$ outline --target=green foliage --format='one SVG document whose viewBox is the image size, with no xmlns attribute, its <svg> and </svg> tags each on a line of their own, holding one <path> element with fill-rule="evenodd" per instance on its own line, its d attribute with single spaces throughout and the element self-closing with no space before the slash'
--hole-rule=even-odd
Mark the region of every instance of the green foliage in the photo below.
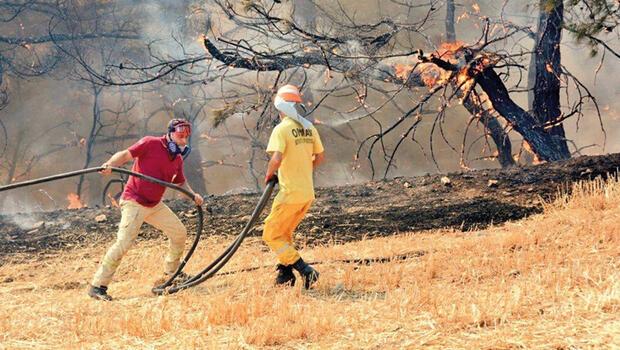
<svg viewBox="0 0 620 350">
<path fill-rule="evenodd" d="M 223 124 L 227 119 L 235 113 L 235 103 L 230 103 L 232 104 L 226 104 L 224 107 L 220 108 L 213 109 L 212 112 L 213 117 L 212 122 L 213 128 L 216 128 Z"/>
<path fill-rule="evenodd" d="M 591 47 L 591 55 L 596 56 L 598 52 L 597 48 L 598 44 L 598 40 L 605 40 L 604 36 L 609 33 L 616 31 L 620 22 L 620 2 L 608 0 L 568 0 L 565 4 L 565 19 L 564 28 L 572 33 L 578 41 L 586 40 Z"/>
</svg>

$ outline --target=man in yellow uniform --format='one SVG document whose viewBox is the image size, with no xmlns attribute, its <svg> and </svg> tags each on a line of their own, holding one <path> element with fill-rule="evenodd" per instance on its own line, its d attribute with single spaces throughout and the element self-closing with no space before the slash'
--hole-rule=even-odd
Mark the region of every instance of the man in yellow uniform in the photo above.
<svg viewBox="0 0 620 350">
<path fill-rule="evenodd" d="M 279 89 L 274 100 L 274 106 L 278 109 L 281 121 L 273 130 L 266 150 L 271 156 L 265 178 L 265 184 L 277 173 L 280 189 L 275 199 L 270 213 L 265 222 L 263 236 L 264 241 L 277 256 L 278 260 L 276 284 L 293 286 L 295 282 L 293 268 L 298 271 L 303 280 L 306 290 L 318 280 L 319 274 L 314 268 L 303 261 L 293 243 L 293 234 L 295 229 L 304 217 L 314 199 L 313 170 L 324 158 L 324 149 L 316 128 L 307 120 L 298 114 L 294 104 L 303 102 L 298 87 L 291 85 L 285 85 Z"/>
</svg>

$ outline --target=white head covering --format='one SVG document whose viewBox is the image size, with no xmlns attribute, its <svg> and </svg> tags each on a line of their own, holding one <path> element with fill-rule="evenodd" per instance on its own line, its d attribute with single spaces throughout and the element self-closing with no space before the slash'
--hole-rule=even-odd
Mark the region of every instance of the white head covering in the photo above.
<svg viewBox="0 0 620 350">
<path fill-rule="evenodd" d="M 301 125 L 304 129 L 310 129 L 312 125 L 310 121 L 300 115 L 297 111 L 295 107 L 296 102 L 287 102 L 282 97 L 276 96 L 274 100 L 274 105 L 276 109 L 290 118 L 294 120 Z"/>
<path fill-rule="evenodd" d="M 285 115 L 299 123 L 302 127 L 306 129 L 311 129 L 312 123 L 300 115 L 296 109 L 294 104 L 302 102 L 301 95 L 298 88 L 293 85 L 288 84 L 279 88 L 277 92 L 276 96 L 274 100 L 274 105 L 276 109 Z"/>
</svg>

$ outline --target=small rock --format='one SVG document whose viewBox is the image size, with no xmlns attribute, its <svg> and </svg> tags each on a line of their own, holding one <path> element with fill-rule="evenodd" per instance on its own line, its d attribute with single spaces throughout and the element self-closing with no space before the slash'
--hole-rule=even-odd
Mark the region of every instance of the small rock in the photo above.
<svg viewBox="0 0 620 350">
<path fill-rule="evenodd" d="M 462 178 L 466 179 L 470 179 L 474 178 L 474 176 L 469 174 L 464 174 L 463 173 Z"/>
<path fill-rule="evenodd" d="M 406 188 L 410 188 L 413 186 L 408 182 L 406 182 L 402 185 Z"/>
<path fill-rule="evenodd" d="M 329 214 L 332 210 L 333 208 L 331 206 L 327 205 L 323 207 L 324 208 L 319 209 L 319 214 Z"/>
<path fill-rule="evenodd" d="M 449 187 L 451 187 L 452 186 L 450 178 L 446 177 L 448 176 L 443 176 L 440 180 L 443 185 Z"/>
<path fill-rule="evenodd" d="M 40 222 L 36 222 L 31 228 L 32 229 L 37 229 L 41 228 L 45 226 L 45 221 L 38 221 Z"/>
<path fill-rule="evenodd" d="M 585 176 L 583 175 L 591 174 L 593 172 L 592 169 L 588 168 L 586 169 L 580 173 L 580 176 Z"/>
<path fill-rule="evenodd" d="M 520 271 L 516 270 L 513 270 L 508 273 L 509 278 L 510 277 L 516 277 L 520 275 L 521 274 Z"/>
<path fill-rule="evenodd" d="M 183 215 L 188 218 L 192 218 L 196 217 L 196 214 L 191 212 L 184 212 Z"/>
<path fill-rule="evenodd" d="M 534 190 L 534 188 L 532 187 L 528 187 L 527 190 L 527 192 L 533 192 Z"/>
<path fill-rule="evenodd" d="M 491 188 L 497 187 L 498 185 L 498 180 L 491 179 L 487 181 L 489 182 L 488 183 L 487 186 Z"/>
<path fill-rule="evenodd" d="M 321 228 L 317 226 L 313 226 L 310 230 L 310 233 L 316 233 L 320 231 L 321 229 Z"/>
<path fill-rule="evenodd" d="M 509 191 L 502 191 L 502 194 L 506 196 L 509 196 L 513 194 Z"/>
<path fill-rule="evenodd" d="M 105 222 L 107 220 L 107 216 L 104 214 L 100 214 L 102 215 L 99 215 L 94 218 L 96 222 L 101 223 L 101 222 Z"/>
</svg>

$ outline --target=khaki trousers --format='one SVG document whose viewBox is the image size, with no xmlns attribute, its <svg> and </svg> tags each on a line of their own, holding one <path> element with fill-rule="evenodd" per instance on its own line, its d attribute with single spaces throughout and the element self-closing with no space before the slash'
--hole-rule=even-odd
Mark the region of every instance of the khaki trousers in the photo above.
<svg viewBox="0 0 620 350">
<path fill-rule="evenodd" d="M 131 200 L 121 200 L 120 204 L 121 210 L 121 218 L 116 241 L 108 250 L 100 264 L 98 269 L 92 281 L 92 286 L 107 286 L 110 282 L 124 255 L 128 252 L 139 232 L 141 226 L 144 221 L 162 231 L 169 239 L 168 252 L 165 259 L 165 268 L 164 272 L 169 274 L 175 272 L 180 262 L 179 261 L 184 251 L 187 234 L 187 230 L 178 217 L 162 202 L 151 208 L 143 206 L 136 202 Z"/>
<path fill-rule="evenodd" d="M 293 241 L 293 234 L 295 229 L 302 220 L 313 202 L 311 201 L 305 203 L 293 204 L 274 202 L 270 214 L 265 220 L 264 230 L 262 237 L 265 242 L 276 255 L 280 263 L 284 265 L 290 265 L 296 262 L 300 257 L 298 251 L 294 248 Z"/>
</svg>

